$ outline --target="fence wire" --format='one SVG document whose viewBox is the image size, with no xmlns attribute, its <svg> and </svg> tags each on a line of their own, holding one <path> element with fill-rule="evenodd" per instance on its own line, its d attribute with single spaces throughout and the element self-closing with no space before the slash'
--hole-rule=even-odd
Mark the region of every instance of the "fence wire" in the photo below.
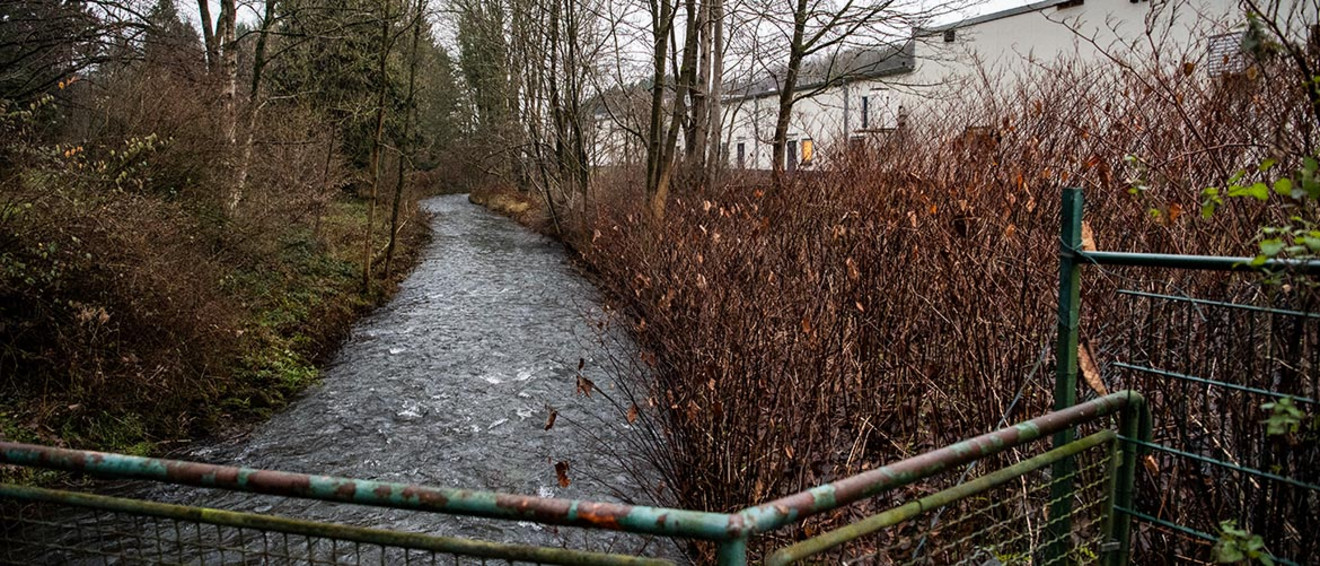
<svg viewBox="0 0 1320 566">
<path fill-rule="evenodd" d="M 316 565 L 346 565 L 515 564 L 511 561 L 493 561 L 423 550 L 337 539 L 214 525 L 200 522 L 136 516 L 120 513 L 73 510 L 37 509 L 26 505 L 13 507 L 0 524 L 0 565 L 61 564 L 245 565 L 249 564 Z"/>
<path fill-rule="evenodd" d="M 1107 442 L 1073 456 L 1077 468 L 1067 476 L 1051 479 L 1049 467 L 1026 473 L 1010 482 L 939 508 L 922 509 L 922 513 L 903 522 L 802 561 L 806 564 L 825 564 L 891 566 L 971 565 L 1044 566 L 1055 564 L 1094 564 L 1099 562 L 1107 528 L 1111 490 L 1114 442 Z M 1049 517 L 1053 484 L 1069 480 L 1073 486 L 1070 530 L 1065 533 L 1072 551 L 1070 556 L 1047 560 L 1043 550 L 1053 542 L 1049 534 L 1064 517 Z M 951 486 L 954 481 L 946 480 L 947 485 L 925 486 L 918 489 L 917 497 Z M 987 461 L 978 466 L 988 473 L 1003 466 L 997 460 L 994 467 Z"/>
<path fill-rule="evenodd" d="M 1266 551 L 1282 564 L 1311 563 L 1320 553 L 1320 539 L 1312 535 L 1320 529 L 1320 448 L 1316 400 L 1320 398 L 1320 314 L 1313 291 L 1287 291 L 1257 281 L 1257 275 L 1241 275 L 1225 284 L 1227 301 L 1198 299 L 1155 285 L 1120 291 L 1131 322 L 1126 328 L 1102 333 L 1098 348 L 1117 385 L 1145 391 L 1156 422 L 1151 455 L 1143 461 L 1134 545 L 1134 563 L 1146 564 L 1210 563 L 1223 520 L 1260 537 Z M 1270 419 L 1282 419 L 1283 429 L 1270 431 Z M 1284 398 L 1291 410 L 1276 409 Z"/>
<path fill-rule="evenodd" d="M 324 535 L 300 534 L 179 518 L 154 516 L 46 502 L 36 503 L 9 501 L 0 496 L 0 565 L 66 564 L 77 565 L 288 565 L 292 566 L 349 565 L 500 565 L 584 562 L 610 563 L 613 557 L 627 562 L 631 557 L 579 552 L 575 559 L 548 562 L 484 557 L 440 550 L 441 537 L 402 533 L 387 533 L 395 539 L 409 539 L 395 544 L 366 540 L 350 531 L 367 530 L 322 523 L 304 523 L 309 530 L 324 529 Z"/>
</svg>

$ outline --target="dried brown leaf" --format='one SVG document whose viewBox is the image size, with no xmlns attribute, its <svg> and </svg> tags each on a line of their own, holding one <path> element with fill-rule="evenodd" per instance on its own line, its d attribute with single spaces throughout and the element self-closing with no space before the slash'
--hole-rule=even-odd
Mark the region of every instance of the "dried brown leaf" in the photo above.
<svg viewBox="0 0 1320 566">
<path fill-rule="evenodd" d="M 577 380 L 576 393 L 580 393 L 587 397 L 590 397 L 592 392 L 595 388 L 594 382 L 582 375 L 578 375 Z"/>
<path fill-rule="evenodd" d="M 1094 238 L 1093 232 L 1088 222 L 1082 222 L 1082 249 L 1085 251 L 1093 251 L 1097 250 L 1096 244 Z"/>
<path fill-rule="evenodd" d="M 1108 391 L 1102 379 L 1097 365 L 1095 362 L 1088 343 L 1084 342 L 1078 346 L 1078 361 L 1079 371 L 1084 381 L 1093 391 L 1102 396 L 1107 395 Z"/>
<path fill-rule="evenodd" d="M 571 482 L 568 476 L 569 464 L 567 461 L 559 461 L 554 464 L 555 471 L 558 482 L 561 488 L 566 488 L 570 486 Z"/>
<path fill-rule="evenodd" d="M 1143 465 L 1152 476 L 1158 476 L 1160 473 L 1160 469 L 1158 463 L 1152 455 L 1147 455 L 1142 459 Z"/>
</svg>

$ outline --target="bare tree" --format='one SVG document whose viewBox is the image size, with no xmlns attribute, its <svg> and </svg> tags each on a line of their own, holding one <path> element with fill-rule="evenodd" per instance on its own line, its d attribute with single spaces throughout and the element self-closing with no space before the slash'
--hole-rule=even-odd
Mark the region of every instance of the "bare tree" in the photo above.
<svg viewBox="0 0 1320 566">
<path fill-rule="evenodd" d="M 208 1 L 201 0 L 197 2 L 207 59 L 207 68 L 213 82 L 219 90 L 221 103 L 221 133 L 227 145 L 228 159 L 239 170 L 239 164 L 234 161 L 237 156 L 238 101 L 237 96 L 238 69 L 237 14 L 236 0 L 220 0 L 220 10 L 216 18 L 212 20 Z M 224 200 L 228 214 L 235 214 L 241 198 L 242 179 L 234 178 L 228 183 L 229 191 Z"/>
<path fill-rule="evenodd" d="M 417 117 L 416 98 L 416 90 L 418 63 L 418 50 L 421 39 L 422 26 L 425 21 L 425 0 L 417 0 L 413 7 L 413 11 L 409 26 L 412 31 L 408 68 L 408 82 L 405 106 L 406 117 L 404 123 L 401 139 L 396 145 L 397 161 L 397 171 L 390 222 L 390 231 L 384 266 L 384 277 L 389 278 L 398 235 L 400 230 L 400 210 L 403 199 L 406 173 L 410 159 L 406 152 L 413 148 L 412 129 Z"/>
<path fill-rule="evenodd" d="M 788 49 L 788 59 L 779 88 L 777 115 L 773 137 L 772 170 L 777 181 L 784 173 L 788 131 L 794 103 L 802 97 L 797 88 L 804 61 L 815 55 L 832 52 L 837 53 L 840 48 L 860 40 L 868 42 L 884 43 L 883 35 L 903 29 L 912 16 L 895 10 L 893 0 L 860 4 L 853 0 L 845 0 L 840 6 L 829 0 L 796 0 L 791 16 L 791 33 Z M 826 82 L 846 80 L 848 73 L 835 73 Z"/>
</svg>

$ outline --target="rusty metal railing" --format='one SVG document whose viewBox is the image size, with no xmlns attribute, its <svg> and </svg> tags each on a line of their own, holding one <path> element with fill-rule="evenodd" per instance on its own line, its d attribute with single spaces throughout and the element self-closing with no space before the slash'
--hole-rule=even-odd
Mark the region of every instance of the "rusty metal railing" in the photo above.
<svg viewBox="0 0 1320 566">
<path fill-rule="evenodd" d="M 1110 522 L 1117 469 L 1123 461 L 1116 444 L 1117 434 L 1107 428 L 1073 442 L 922 497 L 783 548 L 768 556 L 766 565 L 781 566 L 800 562 L 840 564 L 865 563 L 905 565 L 1016 563 L 1041 565 L 1097 563 L 1105 559 L 1109 542 L 1120 536 Z M 1072 496 L 1075 500 L 1068 517 L 1073 528 L 1068 534 L 1072 547 L 1066 555 L 1050 556 L 1045 553 L 1054 543 L 1049 531 L 1064 518 L 1049 515 L 1050 492 L 1059 479 L 1050 477 L 1046 468 L 1064 459 L 1080 461 L 1067 478 L 1077 484 Z M 943 522 L 925 518 L 939 511 L 950 511 Z"/>
<path fill-rule="evenodd" d="M 1120 392 L 1060 410 L 908 459 L 734 513 L 722 513 L 527 496 L 273 471 L 0 442 L 0 463 L 73 472 L 103 478 L 137 480 L 407 510 L 623 532 L 714 542 L 719 564 L 746 564 L 749 537 L 794 525 L 811 516 L 855 503 L 938 475 L 953 468 L 1042 440 L 1110 416 L 1122 416 L 1124 434 L 1134 435 L 1144 398 L 1133 392 Z M 84 508 L 96 514 L 121 514 L 160 528 L 160 521 L 169 521 L 164 530 L 195 529 L 200 534 L 217 529 L 207 545 L 182 535 L 146 536 L 164 551 L 174 548 L 186 556 L 161 560 L 168 563 L 193 563 L 195 558 L 251 551 L 260 544 L 241 540 L 245 533 L 270 547 L 269 533 L 302 538 L 292 546 L 310 548 L 297 563 L 340 563 L 340 546 L 368 544 L 381 550 L 382 561 L 389 551 L 409 563 L 414 551 L 433 561 L 437 555 L 502 561 L 562 564 L 660 564 L 666 560 L 622 555 L 517 545 L 369 529 L 294 519 L 20 486 L 2 486 L 0 494 L 0 522 L 5 537 L 30 549 L 72 552 L 65 541 L 42 542 L 24 534 L 42 521 L 31 518 L 32 509 L 55 505 Z M 109 546 L 110 550 L 90 549 L 88 555 L 118 554 L 122 536 L 142 537 L 152 529 L 130 526 L 104 529 L 77 544 Z M 1122 502 L 1131 473 L 1120 473 L 1116 497 Z M 1131 468 L 1132 457 L 1120 455 L 1120 471 Z M 1116 520 L 1111 536 L 1121 536 L 1124 532 Z M 316 547 L 332 546 L 317 560 Z M 1112 431 L 1087 442 L 1112 438 Z M 30 514 L 26 518 L 13 516 L 17 509 Z"/>
</svg>

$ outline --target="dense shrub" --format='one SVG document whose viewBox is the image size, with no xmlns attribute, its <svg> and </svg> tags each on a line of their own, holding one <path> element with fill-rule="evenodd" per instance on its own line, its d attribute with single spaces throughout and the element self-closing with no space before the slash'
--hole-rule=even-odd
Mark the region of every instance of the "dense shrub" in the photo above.
<svg viewBox="0 0 1320 566">
<path fill-rule="evenodd" d="M 645 216 L 638 182 L 597 188 L 603 203 L 590 231 L 577 235 L 585 257 L 643 348 L 642 358 L 652 366 L 638 395 L 664 431 L 650 443 L 673 500 L 684 506 L 725 512 L 829 481 L 1043 412 L 1051 405 L 1060 188 L 1085 187 L 1091 238 L 1106 250 L 1255 255 L 1256 228 L 1313 211 L 1231 197 L 1213 216 L 1200 215 L 1204 187 L 1221 186 L 1240 169 L 1249 180 L 1266 177 L 1256 167 L 1271 156 L 1286 170 L 1296 169 L 1313 149 L 1312 119 L 1300 90 L 1274 89 L 1268 81 L 1287 69 L 1258 68 L 1249 75 L 1209 78 L 1185 68 L 1148 67 L 1126 72 L 1062 64 L 913 118 L 907 129 L 873 140 L 866 150 L 833 157 L 831 166 L 776 182 L 736 173 L 710 192 L 680 191 L 662 221 Z M 1145 279 L 1124 270 L 1088 274 L 1084 334 L 1104 362 L 1134 356 L 1138 345 L 1104 342 L 1116 329 L 1135 322 L 1138 308 L 1113 296 L 1119 284 L 1146 290 L 1241 298 L 1262 295 L 1259 282 L 1210 273 L 1158 273 Z M 1200 323 L 1186 332 L 1232 342 L 1254 339 Z M 826 522 L 892 503 L 876 501 L 810 523 Z M 1295 394 L 1314 394 L 1315 376 L 1307 373 Z M 1282 302 L 1310 300 L 1285 291 L 1273 297 Z M 1109 388 L 1132 383 L 1109 370 Z M 1254 420 L 1243 433 L 1259 437 Z"/>
<path fill-rule="evenodd" d="M 317 376 L 316 365 L 333 352 L 352 321 L 381 297 L 390 284 L 362 293 L 361 268 L 368 202 L 342 190 L 354 177 L 327 122 L 318 113 L 290 102 L 266 109 L 253 124 L 252 148 L 238 208 L 228 210 L 226 199 L 237 174 L 237 159 L 213 118 L 216 103 L 204 81 L 144 64 L 105 69 L 96 81 L 73 81 L 59 95 L 21 106 L 0 102 L 0 130 L 7 134 L 0 151 L 0 437 L 113 450 L 152 451 L 156 443 L 194 438 L 279 408 Z M 416 217 L 418 192 L 410 181 L 401 204 L 403 265 L 426 228 Z M 378 266 L 383 262 L 392 192 L 383 189 L 369 247 Z M 381 184 L 392 189 L 398 172 L 389 167 Z"/>
</svg>

